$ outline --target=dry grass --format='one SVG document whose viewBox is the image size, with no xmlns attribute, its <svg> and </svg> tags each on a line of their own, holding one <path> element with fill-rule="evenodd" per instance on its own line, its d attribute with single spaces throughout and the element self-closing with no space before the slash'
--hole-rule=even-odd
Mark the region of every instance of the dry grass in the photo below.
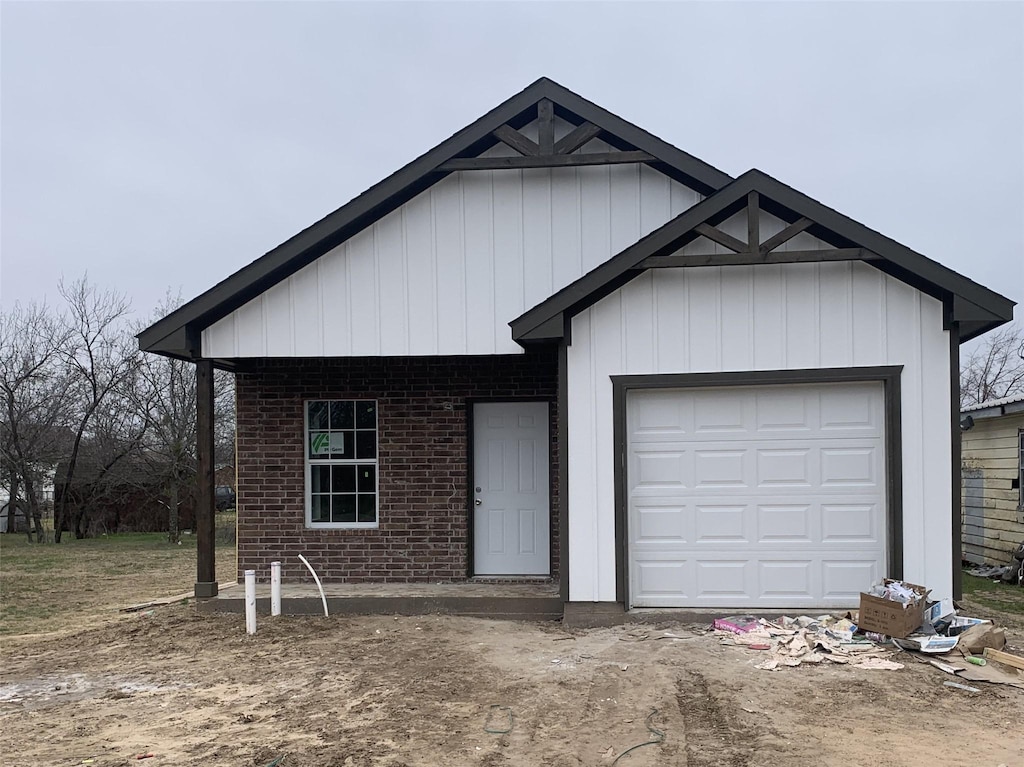
<svg viewBox="0 0 1024 767">
<path fill-rule="evenodd" d="M 116 613 L 119 608 L 157 598 L 175 595 L 191 590 L 195 580 L 196 552 L 194 538 L 185 535 L 180 545 L 169 544 L 163 533 L 114 535 L 82 540 L 66 535 L 62 544 L 29 544 L 23 535 L 0 535 L 0 636 L 55 631 L 74 625 L 88 624 Z M 217 545 L 217 574 L 219 582 L 233 581 L 235 577 L 235 553 L 233 545 Z M 233 525 L 233 515 L 218 515 L 218 525 Z"/>
</svg>

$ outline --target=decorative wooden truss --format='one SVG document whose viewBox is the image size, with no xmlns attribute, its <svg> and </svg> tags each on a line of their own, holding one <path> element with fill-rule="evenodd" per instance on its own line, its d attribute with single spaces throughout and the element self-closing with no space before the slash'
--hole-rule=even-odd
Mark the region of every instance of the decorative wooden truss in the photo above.
<svg viewBox="0 0 1024 767">
<path fill-rule="evenodd" d="M 545 97 L 537 102 L 538 141 L 534 141 L 509 124 L 503 124 L 492 132 L 493 137 L 518 152 L 520 156 L 452 158 L 438 167 L 439 171 L 457 171 L 495 169 L 564 167 L 654 162 L 657 158 L 646 152 L 634 149 L 599 153 L 571 154 L 589 141 L 599 136 L 603 129 L 585 120 L 559 141 L 554 141 L 554 103 Z"/>
<path fill-rule="evenodd" d="M 763 241 L 760 237 L 760 196 L 758 192 L 752 191 L 747 194 L 747 242 L 742 241 L 706 221 L 693 226 L 693 232 L 723 246 L 733 252 L 724 254 L 680 255 L 655 255 L 642 260 L 636 267 L 641 269 L 650 268 L 713 265 L 745 265 L 856 260 L 873 261 L 882 257 L 864 248 L 836 248 L 789 251 L 776 250 L 815 223 L 808 218 L 800 217 L 776 234 Z"/>
</svg>

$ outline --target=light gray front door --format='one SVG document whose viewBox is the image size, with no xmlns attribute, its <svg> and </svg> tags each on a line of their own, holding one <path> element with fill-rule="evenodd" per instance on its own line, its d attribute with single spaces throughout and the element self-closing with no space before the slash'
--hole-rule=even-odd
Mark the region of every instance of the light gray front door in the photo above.
<svg viewBox="0 0 1024 767">
<path fill-rule="evenodd" d="M 550 573 L 549 542 L 549 475 L 548 404 L 543 402 L 500 402 L 474 404 L 474 473 L 471 491 L 474 515 L 474 571 L 476 575 L 546 575 Z"/>
</svg>

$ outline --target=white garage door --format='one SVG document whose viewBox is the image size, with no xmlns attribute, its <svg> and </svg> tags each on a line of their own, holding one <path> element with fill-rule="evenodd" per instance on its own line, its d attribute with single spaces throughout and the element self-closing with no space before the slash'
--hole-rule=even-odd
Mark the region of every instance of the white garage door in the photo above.
<svg viewBox="0 0 1024 767">
<path fill-rule="evenodd" d="M 634 389 L 627 394 L 627 463 L 629 575 L 631 606 L 737 608 L 856 607 L 860 592 L 884 574 L 886 555 L 882 383 L 855 383 L 688 389 Z"/>
</svg>

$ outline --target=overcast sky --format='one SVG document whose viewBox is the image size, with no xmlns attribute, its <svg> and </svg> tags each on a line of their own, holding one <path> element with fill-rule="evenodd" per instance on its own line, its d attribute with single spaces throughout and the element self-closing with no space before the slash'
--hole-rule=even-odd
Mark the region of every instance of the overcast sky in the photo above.
<svg viewBox="0 0 1024 767">
<path fill-rule="evenodd" d="M 139 314 L 147 317 L 167 290 L 192 298 L 418 156 L 543 74 L 733 176 L 755 167 L 1018 302 L 1024 302 L 1024 3 L 606 3 L 91 3 L 5 2 L 1 3 L 0 301 L 54 299 L 56 279 L 88 272 L 94 283 L 129 293 Z"/>
</svg>

